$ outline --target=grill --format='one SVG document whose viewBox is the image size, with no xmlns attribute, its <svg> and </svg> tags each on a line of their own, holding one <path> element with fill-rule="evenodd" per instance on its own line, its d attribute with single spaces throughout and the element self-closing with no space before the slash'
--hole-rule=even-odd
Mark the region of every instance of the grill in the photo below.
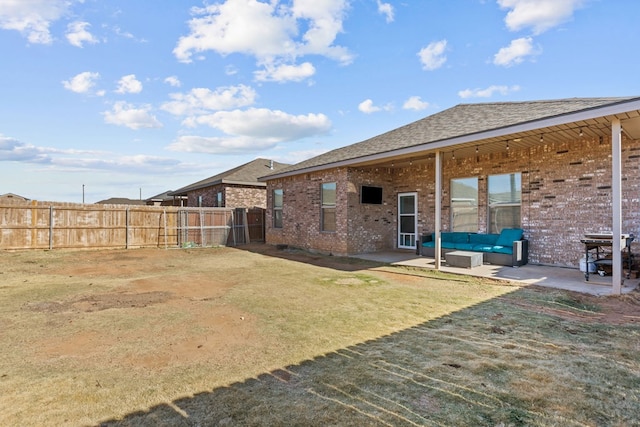
<svg viewBox="0 0 640 427">
<path fill-rule="evenodd" d="M 604 233 L 605 234 L 586 234 L 581 241 L 585 246 L 585 262 L 587 262 L 585 273 L 585 280 L 589 282 L 589 263 L 595 264 L 597 273 L 603 277 L 606 273 L 605 267 L 612 267 L 612 257 L 613 235 Z M 634 239 L 634 234 L 621 234 L 621 249 L 626 252 L 626 260 L 628 264 L 627 275 L 626 277 L 629 278 L 632 264 L 631 243 Z M 589 259 L 591 254 L 593 257 L 591 262 Z"/>
</svg>

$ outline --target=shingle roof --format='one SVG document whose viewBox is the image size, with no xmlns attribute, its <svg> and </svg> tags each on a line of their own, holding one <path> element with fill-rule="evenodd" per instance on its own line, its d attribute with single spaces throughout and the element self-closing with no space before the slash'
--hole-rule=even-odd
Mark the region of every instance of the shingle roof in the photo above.
<svg viewBox="0 0 640 427">
<path fill-rule="evenodd" d="M 136 199 L 122 198 L 116 197 L 111 197 L 113 198 L 105 199 L 94 203 L 99 204 L 111 204 L 132 205 L 145 205 L 145 201 L 144 200 Z"/>
<path fill-rule="evenodd" d="M 268 159 L 258 158 L 258 159 L 197 182 L 167 193 L 172 196 L 177 195 L 186 195 L 187 192 L 224 183 L 229 184 L 244 185 L 265 186 L 266 184 L 258 180 L 259 177 L 275 172 L 279 171 L 291 165 L 273 161 Z"/>
<path fill-rule="evenodd" d="M 336 163 L 368 156 L 381 154 L 405 148 L 424 145 L 427 150 L 429 144 L 454 138 L 569 114 L 637 99 L 636 97 L 610 98 L 578 98 L 536 101 L 491 103 L 461 104 L 361 142 L 337 149 L 296 164 L 269 175 L 276 177 L 285 174 L 293 174 L 297 171 L 325 166 L 329 168 Z M 270 176 L 265 176 L 262 180 L 268 180 Z"/>
</svg>

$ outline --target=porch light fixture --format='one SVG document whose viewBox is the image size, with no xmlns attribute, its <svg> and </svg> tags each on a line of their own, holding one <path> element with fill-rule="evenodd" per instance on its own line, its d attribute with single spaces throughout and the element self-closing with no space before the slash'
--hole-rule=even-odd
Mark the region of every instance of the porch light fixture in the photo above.
<svg viewBox="0 0 640 427">
<path fill-rule="evenodd" d="M 544 137 L 542 133 L 540 136 L 540 142 L 544 142 Z"/>
<path fill-rule="evenodd" d="M 506 143 L 506 150 L 508 151 L 510 148 L 509 144 L 509 140 L 507 140 Z"/>
<path fill-rule="evenodd" d="M 455 151 L 452 151 L 452 160 L 455 160 Z"/>
<path fill-rule="evenodd" d="M 579 128 L 579 136 L 582 137 L 583 137 L 583 132 L 582 128 Z"/>
</svg>

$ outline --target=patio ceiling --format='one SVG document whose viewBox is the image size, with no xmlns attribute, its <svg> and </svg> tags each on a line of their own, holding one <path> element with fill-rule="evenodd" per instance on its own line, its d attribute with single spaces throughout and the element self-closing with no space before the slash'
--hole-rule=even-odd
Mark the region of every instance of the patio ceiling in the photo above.
<svg viewBox="0 0 640 427">
<path fill-rule="evenodd" d="M 610 141 L 612 130 L 612 120 L 619 119 L 622 124 L 623 133 L 631 139 L 640 139 L 640 110 L 633 110 L 606 116 L 591 118 L 510 133 L 507 131 L 494 136 L 483 137 L 487 132 L 477 135 L 475 140 L 473 134 L 439 143 L 413 147 L 409 150 L 398 150 L 360 159 L 354 159 L 349 166 L 356 167 L 372 166 L 388 168 L 401 167 L 407 167 L 432 162 L 437 151 L 443 152 L 445 161 L 453 158 L 460 159 L 496 153 L 506 153 L 511 150 L 525 150 L 538 145 L 559 143 L 564 141 L 580 139 L 598 139 L 602 142 Z"/>
</svg>

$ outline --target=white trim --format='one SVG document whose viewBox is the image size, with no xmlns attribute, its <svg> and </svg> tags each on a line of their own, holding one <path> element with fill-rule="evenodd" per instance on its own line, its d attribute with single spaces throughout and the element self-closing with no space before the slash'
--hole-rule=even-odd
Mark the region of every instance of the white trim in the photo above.
<svg viewBox="0 0 640 427">
<path fill-rule="evenodd" d="M 435 155 L 435 219 L 434 223 L 435 227 L 435 269 L 440 271 L 441 263 L 441 219 L 442 211 L 441 207 L 442 189 L 442 160 L 443 152 L 437 151 Z"/>
<path fill-rule="evenodd" d="M 400 249 L 415 249 L 418 241 L 418 232 L 417 228 L 418 220 L 418 192 L 404 192 L 402 193 L 398 193 L 397 198 L 397 211 L 398 215 L 397 218 L 397 247 Z M 411 195 L 414 199 L 414 212 L 410 215 L 413 215 L 414 219 L 414 233 L 413 244 L 412 246 L 402 245 L 401 244 L 402 239 L 400 238 L 401 234 L 401 223 L 400 202 L 401 197 L 407 197 Z M 404 216 L 409 216 L 410 214 L 405 213 Z M 410 233 L 402 233 L 403 234 L 412 234 Z"/>
</svg>

